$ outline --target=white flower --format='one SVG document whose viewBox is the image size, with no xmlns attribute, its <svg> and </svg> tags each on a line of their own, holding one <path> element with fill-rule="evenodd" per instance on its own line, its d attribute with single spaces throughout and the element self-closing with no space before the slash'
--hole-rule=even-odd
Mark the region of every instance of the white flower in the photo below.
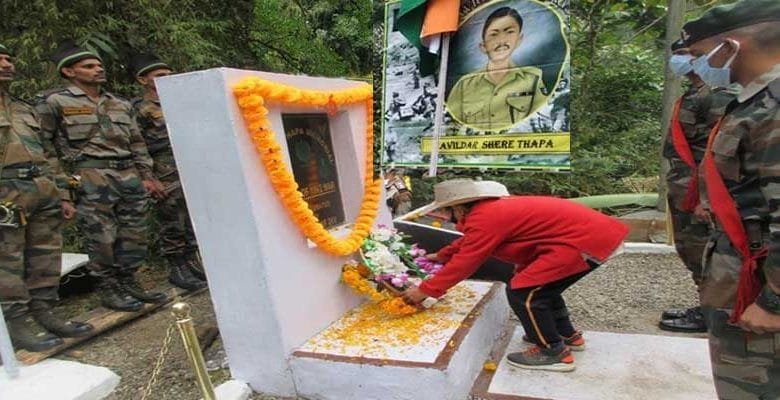
<svg viewBox="0 0 780 400">
<path fill-rule="evenodd" d="M 371 234 L 372 238 L 377 241 L 381 242 L 385 242 L 389 241 L 394 234 L 393 230 L 386 228 L 376 228 Z"/>
<path fill-rule="evenodd" d="M 390 244 L 390 249 L 396 251 L 404 248 L 405 246 L 405 244 L 403 242 L 397 241 Z"/>
<path fill-rule="evenodd" d="M 375 264 L 378 270 L 376 273 L 381 274 L 396 274 L 406 272 L 407 268 L 397 255 L 393 254 L 388 247 L 380 243 L 376 243 L 375 248 L 365 253 L 365 256 Z"/>
</svg>

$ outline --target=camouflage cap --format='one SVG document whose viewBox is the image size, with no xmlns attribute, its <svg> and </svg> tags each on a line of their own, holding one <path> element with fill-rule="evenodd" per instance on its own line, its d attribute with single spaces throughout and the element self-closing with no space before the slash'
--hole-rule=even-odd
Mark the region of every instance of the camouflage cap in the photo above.
<svg viewBox="0 0 780 400">
<path fill-rule="evenodd" d="M 11 55 L 13 55 L 12 54 L 8 48 L 5 45 L 1 44 L 0 45 L 0 54 Z"/>
<path fill-rule="evenodd" d="M 102 58 L 94 52 L 85 49 L 77 45 L 73 40 L 68 39 L 61 42 L 55 52 L 50 56 L 50 60 L 56 64 L 57 71 L 63 68 L 68 67 L 82 60 L 89 59 L 96 59 L 102 62 Z"/>
<path fill-rule="evenodd" d="M 161 68 L 172 70 L 172 68 L 167 64 L 163 62 L 154 54 L 141 54 L 137 54 L 130 59 L 130 67 L 136 77 L 141 76 L 158 69 L 163 69 Z"/>
<path fill-rule="evenodd" d="M 742 0 L 736 3 L 711 8 L 699 18 L 685 24 L 681 35 L 687 46 L 713 36 L 736 29 L 765 22 L 780 21 L 780 0 Z"/>
</svg>

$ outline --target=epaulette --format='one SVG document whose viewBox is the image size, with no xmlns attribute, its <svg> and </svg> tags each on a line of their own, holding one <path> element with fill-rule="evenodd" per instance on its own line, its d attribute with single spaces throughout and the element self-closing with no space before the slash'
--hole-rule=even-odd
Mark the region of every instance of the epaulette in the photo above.
<svg viewBox="0 0 780 400">
<path fill-rule="evenodd" d="M 128 104 L 128 106 L 131 102 L 128 98 L 124 97 L 112 92 L 105 91 L 104 94 L 108 96 L 112 97 L 117 100 Z"/>
<path fill-rule="evenodd" d="M 44 101 L 49 97 L 54 94 L 57 94 L 67 92 L 67 88 L 63 87 L 59 87 L 61 88 L 56 88 L 47 90 L 40 92 L 34 96 L 33 101 L 34 105 Z"/>
<path fill-rule="evenodd" d="M 11 95 L 10 97 L 12 101 L 18 102 L 31 107 L 34 105 L 31 101 L 26 100 L 16 96 Z"/>
</svg>

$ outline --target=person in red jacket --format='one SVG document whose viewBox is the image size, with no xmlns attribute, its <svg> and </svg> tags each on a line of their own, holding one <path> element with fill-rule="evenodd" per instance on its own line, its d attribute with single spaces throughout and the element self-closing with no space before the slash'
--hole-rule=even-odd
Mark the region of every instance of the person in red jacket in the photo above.
<svg viewBox="0 0 780 400">
<path fill-rule="evenodd" d="M 450 288 L 471 275 L 491 256 L 515 265 L 514 275 L 506 290 L 509 304 L 521 322 L 526 334 L 524 340 L 534 344 L 528 350 L 507 355 L 508 363 L 521 368 L 557 371 L 573 371 L 574 359 L 570 350 L 585 350 L 582 334 L 573 327 L 562 294 L 566 289 L 593 270 L 619 249 L 628 232 L 628 227 L 617 220 L 569 200 L 539 196 L 511 196 L 502 184 L 495 182 L 458 179 L 443 182 L 434 186 L 434 201 L 421 212 L 443 208 L 451 213 L 451 218 L 463 236 L 429 257 L 445 264 L 439 273 L 415 287 L 406 290 L 402 296 L 409 304 L 418 304 L 428 297 L 441 297 Z"/>
</svg>

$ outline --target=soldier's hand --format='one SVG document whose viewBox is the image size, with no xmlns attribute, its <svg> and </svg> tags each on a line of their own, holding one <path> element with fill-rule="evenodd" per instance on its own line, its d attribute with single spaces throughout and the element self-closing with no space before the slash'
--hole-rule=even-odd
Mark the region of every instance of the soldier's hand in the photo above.
<svg viewBox="0 0 780 400">
<path fill-rule="evenodd" d="M 144 180 L 143 185 L 145 189 L 153 198 L 157 199 L 161 199 L 165 197 L 164 189 L 162 184 L 156 179 L 150 180 Z"/>
<path fill-rule="evenodd" d="M 780 315 L 771 313 L 758 306 L 754 303 L 747 307 L 737 324 L 743 329 L 760 335 L 766 333 L 771 333 L 780 332 Z"/>
<path fill-rule="evenodd" d="M 63 214 L 64 219 L 69 220 L 73 218 L 76 214 L 76 209 L 72 203 L 73 202 L 67 201 L 61 201 L 62 214 Z"/>
<path fill-rule="evenodd" d="M 709 221 L 710 217 L 710 214 L 705 210 L 701 204 L 697 204 L 693 212 L 695 217 L 700 221 L 705 222 L 711 222 Z"/>
<path fill-rule="evenodd" d="M 430 253 L 425 255 L 425 257 L 429 260 L 436 262 L 442 262 L 438 256 L 438 254 L 436 253 Z"/>
</svg>

